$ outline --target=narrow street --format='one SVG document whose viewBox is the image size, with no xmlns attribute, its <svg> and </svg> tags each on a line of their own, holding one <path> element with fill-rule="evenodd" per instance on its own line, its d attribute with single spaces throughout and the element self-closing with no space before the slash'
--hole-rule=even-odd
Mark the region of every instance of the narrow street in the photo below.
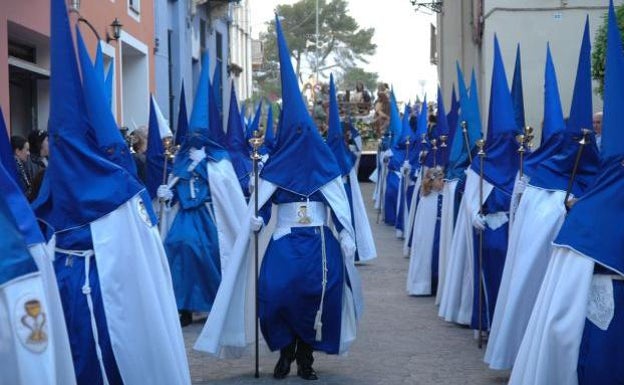
<svg viewBox="0 0 624 385">
<path fill-rule="evenodd" d="M 382 224 L 375 224 L 376 215 L 371 202 L 373 183 L 363 183 L 361 188 L 366 201 L 378 252 L 378 258 L 371 263 L 359 267 L 364 287 L 366 308 L 360 324 L 358 338 L 347 357 L 340 357 L 316 354 L 315 368 L 319 377 L 319 384 L 506 384 L 508 377 L 508 372 L 495 372 L 488 369 L 482 360 L 483 350 L 478 349 L 472 330 L 447 323 L 438 318 L 433 297 L 410 297 L 406 295 L 405 282 L 409 261 L 402 256 L 402 243 L 396 239 L 393 228 Z M 193 384 L 300 384 L 305 381 L 296 376 L 296 364 L 292 368 L 291 375 L 283 381 L 274 380 L 272 376 L 273 367 L 278 357 L 278 352 L 261 354 L 261 379 L 253 378 L 253 357 L 237 360 L 219 360 L 190 349 L 203 325 L 203 321 L 199 321 L 183 329 L 187 346 Z"/>
</svg>

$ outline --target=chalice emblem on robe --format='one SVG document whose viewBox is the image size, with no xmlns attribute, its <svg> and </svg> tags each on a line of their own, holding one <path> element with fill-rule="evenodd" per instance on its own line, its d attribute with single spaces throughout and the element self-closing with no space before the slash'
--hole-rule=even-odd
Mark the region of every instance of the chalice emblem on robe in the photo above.
<svg viewBox="0 0 624 385">
<path fill-rule="evenodd" d="M 307 205 L 303 204 L 305 205 L 300 205 L 297 210 L 298 223 L 303 224 L 310 224 L 312 220 L 308 215 L 307 209 Z"/>
<path fill-rule="evenodd" d="M 39 300 L 33 299 L 34 300 L 29 300 L 24 303 L 24 309 L 26 314 L 21 317 L 21 323 L 30 330 L 30 334 L 27 339 L 27 343 L 40 344 L 47 342 L 47 336 L 43 329 L 46 321 L 46 316 L 41 308 L 41 304 Z"/>
</svg>

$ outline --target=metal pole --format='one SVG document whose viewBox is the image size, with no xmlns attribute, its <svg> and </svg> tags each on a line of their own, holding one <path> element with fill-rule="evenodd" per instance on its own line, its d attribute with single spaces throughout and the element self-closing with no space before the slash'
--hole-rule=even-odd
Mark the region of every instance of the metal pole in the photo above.
<svg viewBox="0 0 624 385">
<path fill-rule="evenodd" d="M 571 176 L 570 177 L 566 191 L 566 194 L 564 200 L 564 205 L 568 210 L 568 201 L 573 185 L 576 175 L 584 147 L 589 141 L 588 135 L 589 137 L 590 129 L 582 129 L 583 136 L 579 143 L 579 148 L 575 160 Z"/>
<path fill-rule="evenodd" d="M 479 230 L 479 239 L 478 272 L 479 297 L 478 298 L 478 348 L 481 349 L 483 344 L 483 293 L 483 278 L 482 274 L 483 270 L 483 230 Z M 483 204 L 483 183 L 484 177 L 483 172 L 485 152 L 484 153 L 483 149 L 485 143 L 482 139 L 476 142 L 479 149 L 478 155 L 480 160 L 480 170 L 479 193 L 479 214 L 484 215 Z"/>
<path fill-rule="evenodd" d="M 259 274 L 259 231 L 254 231 L 254 263 L 255 273 L 254 277 L 255 289 L 255 372 L 254 377 L 259 379 L 259 295 L 258 297 L 259 282 L 258 278 Z M 260 135 L 259 131 L 255 131 L 253 137 L 249 141 L 253 148 L 253 151 L 251 157 L 253 162 L 254 184 L 254 189 L 253 193 L 254 197 L 254 215 L 258 218 L 259 211 L 258 182 L 259 184 L 258 167 L 258 162 L 261 158 L 258 150 L 264 140 Z"/>
<path fill-rule="evenodd" d="M 467 127 L 467 123 L 465 120 L 461 122 L 462 131 L 466 148 L 468 156 L 469 162 L 472 163 L 472 157 L 470 144 L 468 131 Z"/>
</svg>

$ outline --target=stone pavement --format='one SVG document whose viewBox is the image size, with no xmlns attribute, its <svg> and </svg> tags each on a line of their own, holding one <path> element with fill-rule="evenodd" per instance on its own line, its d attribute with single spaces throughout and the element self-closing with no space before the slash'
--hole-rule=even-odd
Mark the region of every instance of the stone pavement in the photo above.
<svg viewBox="0 0 624 385">
<path fill-rule="evenodd" d="M 364 288 L 365 312 L 358 331 L 358 338 L 345 358 L 316 353 L 315 368 L 320 379 L 314 384 L 450 384 L 506 384 L 509 372 L 496 372 L 489 370 L 481 360 L 485 350 L 479 350 L 471 330 L 447 323 L 438 318 L 433 297 L 411 297 L 406 294 L 406 277 L 409 261 L 402 256 L 402 243 L 396 239 L 393 228 L 382 224 L 375 224 L 376 215 L 370 202 L 373 184 L 363 182 L 362 188 L 378 251 L 378 258 L 366 265 L 359 266 Z M 183 329 L 187 348 L 193 384 L 302 384 L 307 382 L 296 376 L 296 364 L 292 368 L 291 375 L 282 381 L 272 379 L 272 371 L 279 353 L 261 352 L 260 368 L 261 374 L 259 380 L 253 377 L 254 366 L 253 357 L 237 360 L 218 360 L 190 349 L 204 325 L 201 320 Z"/>
</svg>

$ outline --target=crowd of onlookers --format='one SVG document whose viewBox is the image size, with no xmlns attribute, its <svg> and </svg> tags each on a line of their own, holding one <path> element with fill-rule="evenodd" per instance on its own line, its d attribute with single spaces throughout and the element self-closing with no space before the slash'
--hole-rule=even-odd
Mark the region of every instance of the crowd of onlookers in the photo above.
<svg viewBox="0 0 624 385">
<path fill-rule="evenodd" d="M 15 160 L 19 183 L 22 190 L 31 202 L 36 197 L 40 187 L 44 172 L 48 164 L 49 153 L 47 132 L 42 130 L 31 131 L 27 139 L 19 135 L 15 135 L 11 137 L 11 143 Z"/>
</svg>

